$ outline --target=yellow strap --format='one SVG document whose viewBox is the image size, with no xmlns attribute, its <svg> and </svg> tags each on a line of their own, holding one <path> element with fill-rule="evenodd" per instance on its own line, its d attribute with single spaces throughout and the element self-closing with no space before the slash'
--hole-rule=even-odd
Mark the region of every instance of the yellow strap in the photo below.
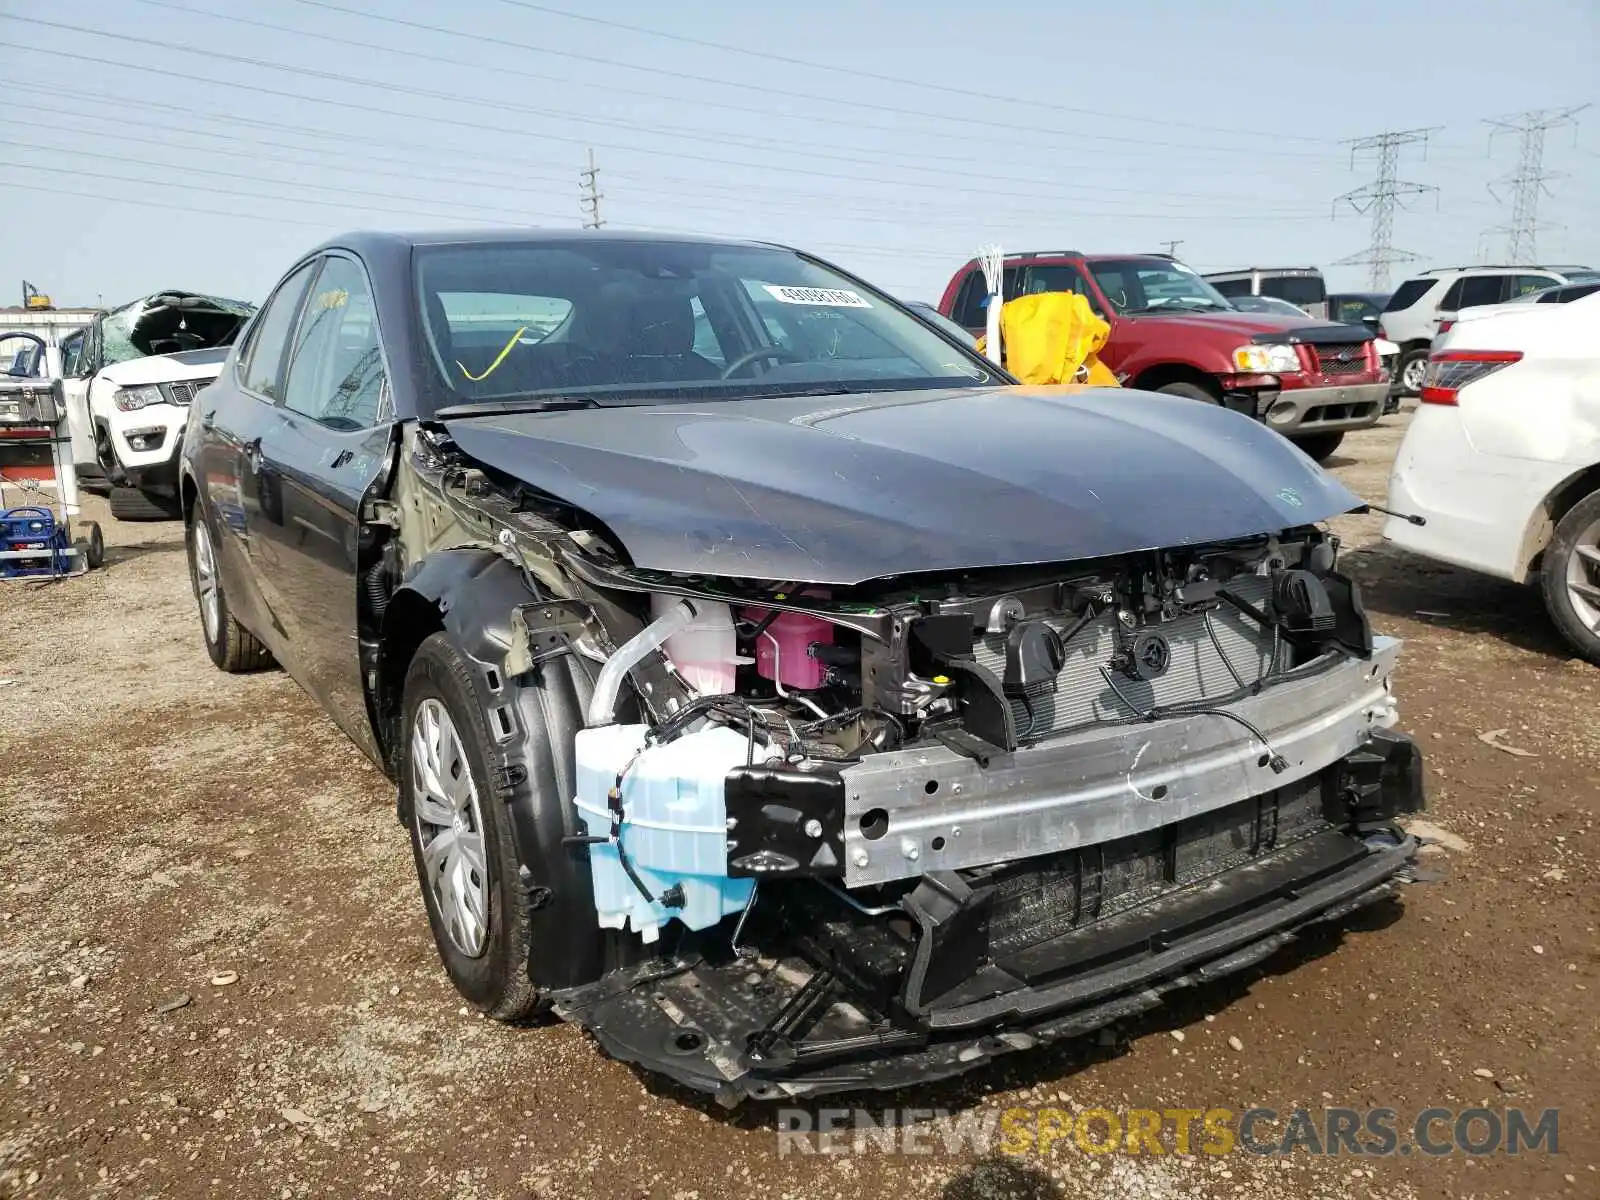
<svg viewBox="0 0 1600 1200">
<path fill-rule="evenodd" d="M 470 381 L 477 382 L 486 378 L 500 366 L 518 340 L 526 331 L 527 327 L 522 327 L 513 333 L 508 341 L 494 360 L 480 375 L 473 375 L 458 359 L 456 364 L 466 379 Z"/>
</svg>

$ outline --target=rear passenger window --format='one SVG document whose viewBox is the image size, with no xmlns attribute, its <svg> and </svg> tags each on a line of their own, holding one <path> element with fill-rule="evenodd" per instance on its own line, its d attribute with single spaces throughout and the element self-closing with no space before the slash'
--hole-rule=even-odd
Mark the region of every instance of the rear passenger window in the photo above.
<svg viewBox="0 0 1600 1200">
<path fill-rule="evenodd" d="M 285 407 L 335 429 L 352 430 L 368 428 L 376 423 L 385 375 L 371 292 L 363 268 L 351 259 L 330 255 L 310 293 L 292 353 L 284 397 Z"/>
<path fill-rule="evenodd" d="M 1437 280 L 1427 277 L 1421 277 L 1408 280 L 1401 284 L 1385 305 L 1383 311 L 1388 312 L 1404 311 L 1418 303 L 1435 284 Z"/>
<path fill-rule="evenodd" d="M 1532 275 L 1517 275 L 1512 278 L 1512 286 L 1510 298 L 1515 298 L 1556 286 L 1559 280 L 1546 276 Z"/>
<path fill-rule="evenodd" d="M 301 267 L 283 281 L 254 321 L 249 335 L 250 343 L 241 367 L 241 380 L 246 389 L 275 401 L 282 397 L 285 353 L 307 284 L 318 264 L 312 262 Z"/>
<path fill-rule="evenodd" d="M 1454 307 L 1458 309 L 1498 303 L 1504 298 L 1506 285 L 1510 277 L 1498 275 L 1489 276 L 1469 276 L 1460 281 L 1461 289 L 1459 303 Z"/>
</svg>

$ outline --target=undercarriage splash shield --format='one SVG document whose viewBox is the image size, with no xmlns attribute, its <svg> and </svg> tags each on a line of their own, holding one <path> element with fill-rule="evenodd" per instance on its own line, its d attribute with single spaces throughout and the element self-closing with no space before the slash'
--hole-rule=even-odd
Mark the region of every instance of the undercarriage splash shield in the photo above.
<svg viewBox="0 0 1600 1200">
<path fill-rule="evenodd" d="M 1326 780 L 1312 779 L 1165 831 L 983 876 L 929 875 L 895 911 L 867 915 L 816 883 L 795 881 L 765 885 L 766 924 L 756 942 L 785 949 L 748 961 L 728 953 L 725 943 L 706 941 L 554 997 L 558 1014 L 585 1025 L 608 1053 L 727 1101 L 904 1086 L 958 1074 L 1002 1054 L 1090 1032 L 1156 1005 L 1171 990 L 1209 981 L 1257 963 L 1313 923 L 1329 921 L 1391 894 L 1406 877 L 1417 843 L 1397 831 L 1391 840 L 1355 837 L 1325 819 Z"/>
</svg>

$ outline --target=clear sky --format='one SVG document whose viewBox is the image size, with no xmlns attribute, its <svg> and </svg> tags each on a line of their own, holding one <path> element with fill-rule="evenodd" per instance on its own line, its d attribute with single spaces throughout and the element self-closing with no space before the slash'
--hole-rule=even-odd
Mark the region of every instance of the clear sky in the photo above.
<svg viewBox="0 0 1600 1200">
<path fill-rule="evenodd" d="M 1600 1 L 1588 0 L 1393 0 L 1377 6 L 1261 0 L 1141 0 L 997 4 L 891 0 L 851 5 L 567 0 L 0 0 L 1 303 L 18 303 L 24 277 L 62 303 L 116 303 L 168 286 L 259 300 L 294 257 L 329 235 L 349 229 L 579 224 L 579 169 L 594 148 L 606 223 L 778 239 L 816 251 L 907 298 L 936 299 L 954 268 L 989 241 L 1011 249 L 1153 250 L 1179 238 L 1178 255 L 1200 270 L 1257 264 L 1319 264 L 1337 286 L 1365 287 L 1366 268 L 1332 265 L 1367 246 L 1370 220 L 1333 200 L 1372 179 L 1373 161 L 1352 158 L 1344 138 L 1438 125 L 1427 146 L 1402 150 L 1400 178 L 1438 187 L 1396 215 L 1394 242 L 1434 265 L 1503 257 L 1504 235 L 1483 232 L 1510 216 L 1486 185 L 1517 167 L 1517 136 L 1491 136 L 1485 119 L 1600 100 Z M 1540 260 L 1600 264 L 1600 103 L 1546 138 L 1545 167 L 1565 173 L 1541 201 Z"/>
</svg>

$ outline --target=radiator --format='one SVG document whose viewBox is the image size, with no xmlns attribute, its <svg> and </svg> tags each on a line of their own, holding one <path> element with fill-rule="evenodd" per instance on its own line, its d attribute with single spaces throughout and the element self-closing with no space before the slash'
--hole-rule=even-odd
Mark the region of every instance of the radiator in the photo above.
<svg viewBox="0 0 1600 1200">
<path fill-rule="evenodd" d="M 1270 633 L 1230 606 L 1224 606 L 1209 613 L 1217 646 L 1207 633 L 1204 615 L 1186 616 L 1152 627 L 1168 640 L 1172 657 L 1166 673 L 1152 681 L 1135 680 L 1113 670 L 1112 675 L 1122 695 L 1142 710 L 1207 700 L 1234 692 L 1239 688 L 1227 664 L 1248 684 L 1267 672 L 1274 642 Z M 1080 630 L 1066 645 L 1066 663 L 1056 680 L 1055 690 L 1041 687 L 1024 700 L 1011 700 L 1019 733 L 1028 741 L 1079 726 L 1136 716 L 1108 686 L 1099 669 L 1110 666 L 1115 649 L 1114 614 L 1109 612 Z M 976 661 L 1000 678 L 1004 676 L 1006 639 L 1004 634 L 982 634 L 974 643 Z M 1230 581 L 1227 589 L 1260 608 L 1266 606 L 1271 581 L 1262 576 L 1242 576 Z M 1062 619 L 1047 619 L 1063 635 L 1077 620 L 1070 615 Z M 1274 670 L 1287 666 L 1287 647 L 1282 647 Z M 1217 645 L 1228 658 L 1226 663 L 1218 654 Z"/>
</svg>

